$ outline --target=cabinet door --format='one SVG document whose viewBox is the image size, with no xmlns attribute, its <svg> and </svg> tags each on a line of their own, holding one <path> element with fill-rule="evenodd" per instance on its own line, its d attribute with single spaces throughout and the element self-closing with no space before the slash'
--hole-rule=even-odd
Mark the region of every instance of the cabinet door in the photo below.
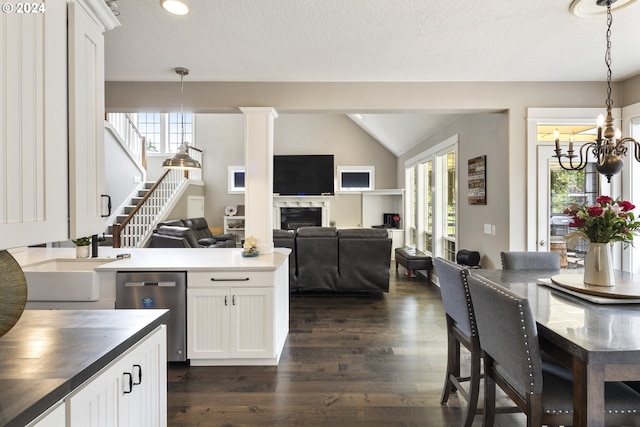
<svg viewBox="0 0 640 427">
<path fill-rule="evenodd" d="M 166 416 L 167 412 L 166 394 L 167 392 L 166 369 L 166 325 L 162 327 L 143 341 L 128 354 L 120 365 L 123 373 L 130 373 L 132 378 L 132 386 L 130 392 L 120 394 L 119 413 L 120 427 L 159 427 L 166 426 L 167 422 Z M 128 375 L 124 377 L 128 380 Z"/>
<path fill-rule="evenodd" d="M 68 63 L 69 73 L 69 178 L 70 234 L 73 238 L 102 233 L 105 229 L 105 222 L 102 216 L 102 208 L 101 195 L 105 192 L 104 175 L 105 171 L 104 158 L 104 29 L 95 22 L 81 3 L 69 3 L 69 40 L 68 45 L 69 59 Z"/>
<path fill-rule="evenodd" d="M 67 84 L 66 51 L 67 29 L 66 3 L 62 1 L 51 1 L 46 3 L 46 13 L 35 14 L 4 13 L 0 15 L 0 79 L 0 94 L 4 100 L 0 104 L 0 204 L 0 249 L 67 239 Z"/>
<path fill-rule="evenodd" d="M 122 383 L 121 372 L 121 366 L 116 363 L 98 375 L 87 381 L 85 385 L 67 400 L 67 414 L 70 427 L 117 427 L 119 422 L 118 405 L 118 400 Z"/>
<path fill-rule="evenodd" d="M 274 329 L 273 300 L 273 290 L 269 288 L 231 288 L 231 357 L 247 358 L 274 357 Z"/>
<path fill-rule="evenodd" d="M 229 357 L 229 345 L 231 296 L 228 288 L 217 289 L 212 287 L 205 289 L 187 289 L 187 358 L 192 359 L 223 358 Z"/>
<path fill-rule="evenodd" d="M 67 399 L 67 411 L 70 427 L 135 427 L 163 427 L 167 425 L 166 378 L 166 326 L 162 325 L 109 366 L 89 380 Z"/>
</svg>

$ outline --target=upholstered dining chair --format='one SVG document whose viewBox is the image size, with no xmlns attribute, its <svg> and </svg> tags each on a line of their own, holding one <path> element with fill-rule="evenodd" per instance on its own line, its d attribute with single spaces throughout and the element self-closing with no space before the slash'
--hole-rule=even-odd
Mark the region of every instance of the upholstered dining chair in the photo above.
<svg viewBox="0 0 640 427">
<path fill-rule="evenodd" d="M 537 328 L 529 300 L 493 282 L 473 276 L 468 276 L 468 286 L 473 304 L 480 345 L 483 351 L 484 369 L 484 411 L 483 427 L 493 426 L 495 415 L 496 384 L 506 393 L 527 416 L 527 426 L 556 425 L 573 425 L 573 384 L 569 370 L 559 371 L 557 365 L 551 370 L 544 369 L 538 339 Z M 607 425 L 640 425 L 640 394 L 621 382 L 612 382 L 605 385 L 605 420 Z"/>
<path fill-rule="evenodd" d="M 441 404 L 446 404 L 451 393 L 458 390 L 468 402 L 463 419 L 463 426 L 470 427 L 476 414 L 481 377 L 481 352 L 474 319 L 473 310 L 467 288 L 466 279 L 469 270 L 438 256 L 434 261 L 446 317 L 447 333 L 447 364 L 445 381 L 441 396 Z M 461 376 L 460 351 L 461 344 L 470 351 L 470 370 L 468 378 Z M 461 385 L 465 382 L 469 382 L 466 389 Z"/>
<path fill-rule="evenodd" d="M 509 252 L 501 252 L 502 269 L 511 270 L 521 270 L 525 269 L 530 270 L 560 270 L 560 255 L 556 252 L 538 252 L 516 251 L 511 251 Z"/>
</svg>

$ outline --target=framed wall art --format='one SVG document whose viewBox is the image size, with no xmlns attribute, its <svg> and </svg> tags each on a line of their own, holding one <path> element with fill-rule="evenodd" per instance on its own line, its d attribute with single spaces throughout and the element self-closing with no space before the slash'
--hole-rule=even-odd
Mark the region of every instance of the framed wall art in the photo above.
<svg viewBox="0 0 640 427">
<path fill-rule="evenodd" d="M 486 205 L 486 155 L 477 157 L 468 160 L 468 203 L 471 205 Z"/>
</svg>

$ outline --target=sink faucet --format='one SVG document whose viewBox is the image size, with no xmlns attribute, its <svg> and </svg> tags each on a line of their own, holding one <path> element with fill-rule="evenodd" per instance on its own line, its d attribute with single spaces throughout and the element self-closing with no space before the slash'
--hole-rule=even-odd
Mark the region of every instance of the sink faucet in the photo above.
<svg viewBox="0 0 640 427">
<path fill-rule="evenodd" d="M 98 257 L 98 243 L 105 240 L 104 232 L 103 234 L 100 238 L 96 233 L 96 235 L 92 235 L 91 240 L 91 257 L 93 258 Z"/>
</svg>

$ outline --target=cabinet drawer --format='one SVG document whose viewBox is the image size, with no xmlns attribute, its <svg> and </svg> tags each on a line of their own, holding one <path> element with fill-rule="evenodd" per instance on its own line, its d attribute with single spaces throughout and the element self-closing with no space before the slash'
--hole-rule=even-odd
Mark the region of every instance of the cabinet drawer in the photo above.
<svg viewBox="0 0 640 427">
<path fill-rule="evenodd" d="M 222 286 L 227 287 L 231 286 L 236 287 L 251 286 L 249 287 L 264 286 L 273 286 L 274 278 L 274 272 L 270 271 L 253 272 L 239 271 L 211 271 L 209 272 L 188 272 L 187 279 L 187 288 L 194 288 L 215 287 Z"/>
</svg>

